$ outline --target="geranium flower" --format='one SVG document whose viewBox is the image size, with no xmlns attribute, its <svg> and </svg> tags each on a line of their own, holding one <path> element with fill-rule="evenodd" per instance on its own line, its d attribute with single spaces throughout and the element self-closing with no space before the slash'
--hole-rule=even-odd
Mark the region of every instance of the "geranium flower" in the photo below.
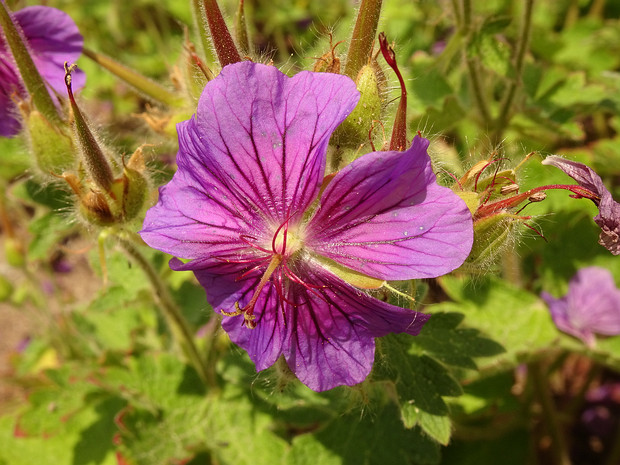
<svg viewBox="0 0 620 465">
<path fill-rule="evenodd" d="M 579 270 L 570 282 L 568 292 L 564 297 L 557 299 L 546 292 L 541 293 L 541 297 L 548 303 L 554 323 L 560 330 L 581 339 L 589 346 L 593 346 L 595 342 L 595 334 L 610 335 L 620 334 L 620 291 L 616 286 L 612 275 L 608 270 L 598 267 L 588 267 Z"/>
<path fill-rule="evenodd" d="M 71 18 L 65 13 L 54 8 L 41 6 L 31 6 L 13 13 L 13 18 L 17 26 L 21 28 L 36 67 L 46 83 L 51 94 L 55 92 L 65 96 L 66 90 L 64 80 L 64 62 L 75 62 L 81 54 L 83 43 L 83 39 L 77 27 Z M 21 126 L 17 109 L 12 97 L 26 98 L 27 94 L 8 45 L 0 33 L 0 136 L 10 137 L 18 133 Z M 84 72 L 73 73 L 73 82 L 75 87 L 83 87 L 85 80 Z"/>
<path fill-rule="evenodd" d="M 597 225 L 602 228 L 599 238 L 599 243 L 610 251 L 613 255 L 620 255 L 620 204 L 614 200 L 611 194 L 602 181 L 599 175 L 586 165 L 556 156 L 548 156 L 542 163 L 546 165 L 551 165 L 560 169 L 576 181 L 583 188 L 588 191 L 591 195 L 582 195 L 581 197 L 589 198 L 596 204 L 599 209 L 599 213 L 594 219 Z"/>
<path fill-rule="evenodd" d="M 409 150 L 402 152 L 376 152 L 365 155 L 336 174 L 330 182 L 324 181 L 327 147 L 331 134 L 353 109 L 360 96 L 353 81 L 342 75 L 302 72 L 290 78 L 271 66 L 245 62 L 226 66 L 215 80 L 208 83 L 199 101 L 197 115 L 177 126 L 179 136 L 178 169 L 171 182 L 160 189 L 159 203 L 148 211 L 141 235 L 150 246 L 189 261 L 171 260 L 173 270 L 193 270 L 215 311 L 224 316 L 222 324 L 232 340 L 246 350 L 259 371 L 267 368 L 283 355 L 291 369 L 304 384 L 318 391 L 362 382 L 372 367 L 376 337 L 392 332 L 418 333 L 429 316 L 388 304 L 353 286 L 379 287 L 383 281 L 427 278 L 446 274 L 461 265 L 471 249 L 473 234 L 471 215 L 463 201 L 450 190 L 437 185 L 426 150 L 429 141 L 417 136 Z"/>
</svg>

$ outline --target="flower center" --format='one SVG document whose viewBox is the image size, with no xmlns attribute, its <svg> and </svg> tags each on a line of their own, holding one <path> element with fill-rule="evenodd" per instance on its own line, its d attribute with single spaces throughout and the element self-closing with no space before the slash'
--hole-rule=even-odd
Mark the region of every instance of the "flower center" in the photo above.
<svg viewBox="0 0 620 465">
<path fill-rule="evenodd" d="M 274 234 L 272 242 L 272 249 L 274 254 L 281 254 L 284 258 L 289 258 L 303 247 L 303 241 L 299 233 L 298 228 L 290 228 L 286 227 L 284 228 L 280 227 Z"/>
<path fill-rule="evenodd" d="M 226 316 L 233 316 L 244 315 L 244 323 L 248 328 L 252 329 L 256 327 L 254 308 L 263 289 L 270 280 L 273 274 L 277 271 L 276 280 L 275 285 L 279 295 L 283 298 L 282 281 L 282 267 L 284 270 L 284 274 L 296 282 L 301 280 L 286 266 L 286 261 L 292 258 L 293 255 L 302 249 L 303 243 L 298 227 L 289 228 L 289 221 L 288 219 L 278 227 L 273 234 L 271 246 L 271 252 L 265 247 L 252 246 L 271 255 L 270 258 L 265 258 L 263 262 L 269 261 L 268 265 L 255 289 L 253 294 L 248 304 L 242 307 L 236 302 L 234 311 L 226 311 L 222 309 L 219 311 Z"/>
</svg>

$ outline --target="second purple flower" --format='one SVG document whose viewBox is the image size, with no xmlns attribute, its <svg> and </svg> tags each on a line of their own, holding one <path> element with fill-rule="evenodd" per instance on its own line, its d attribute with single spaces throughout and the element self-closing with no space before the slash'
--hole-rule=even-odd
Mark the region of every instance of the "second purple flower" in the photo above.
<svg viewBox="0 0 620 465">
<path fill-rule="evenodd" d="M 360 97 L 352 80 L 342 75 L 302 72 L 290 78 L 271 66 L 245 62 L 227 66 L 219 76 L 207 85 L 201 97 L 195 117 L 178 125 L 179 141 L 178 170 L 170 183 L 161 188 L 159 203 L 148 211 L 141 235 L 150 246 L 189 261 L 171 260 L 174 270 L 192 270 L 206 290 L 212 308 L 224 315 L 223 326 L 233 341 L 245 349 L 259 371 L 272 365 L 282 355 L 300 380 L 315 391 L 359 383 L 369 374 L 374 358 L 374 338 L 393 332 L 418 333 L 429 316 L 382 302 L 352 284 L 435 277 L 450 272 L 461 265 L 469 253 L 473 239 L 472 216 L 463 201 L 449 189 L 437 185 L 427 152 L 428 140 L 417 137 L 405 152 L 376 152 L 365 155 L 336 174 L 325 187 L 326 151 L 331 134 L 353 109 Z"/>
</svg>

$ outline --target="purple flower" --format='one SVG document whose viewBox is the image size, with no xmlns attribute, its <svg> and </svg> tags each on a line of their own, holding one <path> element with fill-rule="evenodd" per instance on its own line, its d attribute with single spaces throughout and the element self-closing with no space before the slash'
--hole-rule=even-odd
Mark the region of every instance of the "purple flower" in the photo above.
<svg viewBox="0 0 620 465">
<path fill-rule="evenodd" d="M 369 374 L 374 358 L 374 338 L 392 332 L 418 333 L 429 316 L 403 309 L 378 300 L 342 279 L 378 288 L 384 280 L 400 280 L 440 276 L 460 266 L 470 251 L 473 239 L 472 218 L 466 206 L 451 190 L 437 185 L 426 150 L 428 141 L 417 136 L 409 150 L 402 152 L 375 152 L 362 157 L 336 174 L 330 182 L 324 181 L 327 147 L 332 132 L 356 106 L 359 96 L 353 81 L 337 74 L 302 72 L 290 79 L 272 66 L 244 62 L 226 66 L 218 77 L 205 86 L 195 117 L 177 125 L 179 137 L 178 170 L 170 183 L 161 188 L 159 203 L 148 211 L 141 235 L 150 246 L 190 261 L 171 260 L 172 269 L 194 271 L 215 311 L 224 315 L 223 326 L 233 341 L 246 350 L 259 371 L 269 367 L 282 355 L 302 383 L 317 391 L 359 383 Z"/>
<path fill-rule="evenodd" d="M 599 243 L 606 248 L 614 255 L 620 255 L 620 204 L 613 199 L 611 194 L 602 181 L 599 175 L 590 168 L 584 164 L 568 160 L 558 156 L 548 156 L 542 163 L 546 165 L 551 165 L 560 169 L 575 180 L 580 186 L 588 191 L 592 195 L 583 195 L 582 197 L 590 198 L 596 204 L 599 209 L 599 213 L 594 219 L 597 225 L 602 228 L 599 238 Z"/>
<path fill-rule="evenodd" d="M 46 83 L 51 94 L 58 93 L 65 96 L 66 90 L 64 82 L 64 62 L 75 62 L 82 52 L 83 39 L 77 27 L 71 18 L 65 13 L 54 8 L 41 6 L 31 6 L 18 11 L 13 14 L 14 21 L 21 30 L 29 48 L 34 62 L 39 72 Z M 17 110 L 11 95 L 21 98 L 26 98 L 27 94 L 8 45 L 0 33 L 0 136 L 10 137 L 18 133 L 21 126 Z M 83 87 L 85 80 L 84 72 L 73 73 L 73 82 L 75 87 Z"/>
<path fill-rule="evenodd" d="M 589 267 L 579 270 L 570 282 L 568 292 L 564 297 L 557 299 L 545 292 L 540 295 L 548 304 L 555 324 L 562 331 L 581 339 L 589 346 L 593 346 L 595 342 L 594 334 L 613 335 L 620 334 L 620 291 L 616 286 L 610 272 L 604 268 L 596 267 Z"/>
</svg>

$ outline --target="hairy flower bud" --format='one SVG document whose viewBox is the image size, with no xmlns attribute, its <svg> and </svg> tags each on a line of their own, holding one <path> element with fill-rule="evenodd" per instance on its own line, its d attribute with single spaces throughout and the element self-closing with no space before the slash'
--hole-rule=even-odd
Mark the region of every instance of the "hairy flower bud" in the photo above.
<svg viewBox="0 0 620 465">
<path fill-rule="evenodd" d="M 109 190 L 102 190 L 89 179 L 81 179 L 73 173 L 64 173 L 62 177 L 78 197 L 78 210 L 83 218 L 87 223 L 102 227 L 125 223 L 135 218 L 144 205 L 149 187 L 144 160 L 141 146 L 132 156 L 123 169 L 122 174 L 113 180 Z"/>
<path fill-rule="evenodd" d="M 375 67 L 367 65 L 362 67 L 356 79 L 357 88 L 360 93 L 360 100 L 355 108 L 343 123 L 339 126 L 334 135 L 334 139 L 339 147 L 345 150 L 343 158 L 346 163 L 353 161 L 356 157 L 359 146 L 370 142 L 373 150 L 376 143 L 380 140 L 381 132 L 373 130 L 375 126 L 380 126 L 380 122 L 383 103 L 379 83 L 379 77 Z M 379 143 L 379 148 L 383 145 Z"/>
<path fill-rule="evenodd" d="M 34 157 L 36 169 L 44 176 L 50 176 L 51 173 L 60 173 L 73 168 L 76 162 L 75 151 L 71 138 L 60 128 L 52 124 L 43 114 L 36 110 L 24 114 L 25 127 L 31 153 Z"/>
</svg>

